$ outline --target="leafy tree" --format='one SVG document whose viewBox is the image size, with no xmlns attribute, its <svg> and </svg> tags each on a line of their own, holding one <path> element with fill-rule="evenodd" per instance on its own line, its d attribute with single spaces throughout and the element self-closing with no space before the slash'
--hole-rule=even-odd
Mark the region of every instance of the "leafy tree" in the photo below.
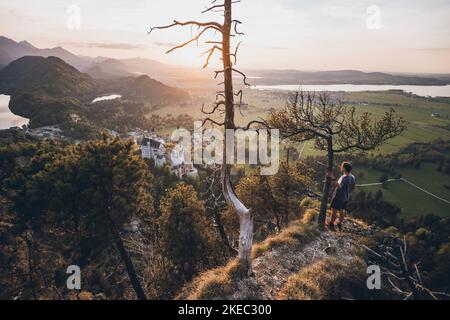
<svg viewBox="0 0 450 320">
<path fill-rule="evenodd" d="M 324 185 L 318 223 L 322 229 L 326 218 L 327 205 L 330 194 L 331 184 L 331 175 L 334 165 L 334 158 L 336 153 L 348 152 L 357 150 L 362 151 L 368 151 L 378 147 L 390 139 L 401 134 L 405 129 L 405 121 L 392 109 L 386 113 L 381 119 L 374 119 L 368 112 L 358 115 L 355 108 L 346 106 L 342 101 L 335 99 L 329 94 L 325 92 L 321 93 L 306 92 L 300 91 L 290 96 L 286 108 L 281 111 L 272 111 L 266 122 L 270 127 L 279 129 L 284 138 L 299 142 L 314 140 L 317 149 L 327 151 L 327 173 Z"/>
<path fill-rule="evenodd" d="M 240 180 L 236 187 L 236 192 L 239 197 L 254 213 L 256 225 L 255 229 L 258 238 L 262 238 L 268 234 L 273 232 L 280 231 L 282 227 L 287 226 L 290 220 L 290 216 L 296 216 L 294 212 L 299 211 L 299 200 L 306 195 L 312 184 L 308 176 L 308 171 L 302 162 L 298 162 L 293 165 L 289 165 L 286 161 L 281 161 L 278 173 L 273 176 L 267 177 L 259 175 L 252 175 L 244 177 Z"/>
<path fill-rule="evenodd" d="M 236 186 L 236 193 L 246 206 L 250 208 L 254 214 L 255 227 L 254 230 L 254 236 L 258 239 L 262 239 L 269 234 L 275 232 L 281 228 L 280 214 L 267 179 L 268 178 L 255 174 L 241 178 Z M 236 239 L 237 239 L 239 235 L 237 231 L 239 223 L 238 218 L 232 211 L 225 212 L 225 221 L 230 234 Z"/>
<path fill-rule="evenodd" d="M 279 170 L 277 174 L 268 178 L 270 187 L 277 206 L 281 212 L 281 223 L 283 226 L 287 226 L 289 222 L 289 215 L 299 209 L 298 206 L 299 199 L 303 197 L 311 189 L 312 181 L 308 178 L 309 174 L 309 171 L 302 162 L 298 162 L 291 167 L 286 161 L 281 161 Z"/>
</svg>

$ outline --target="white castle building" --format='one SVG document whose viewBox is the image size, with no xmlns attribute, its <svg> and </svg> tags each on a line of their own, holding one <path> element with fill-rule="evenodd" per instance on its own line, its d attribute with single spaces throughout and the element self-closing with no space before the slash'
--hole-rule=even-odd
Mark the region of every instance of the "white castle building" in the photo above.
<svg viewBox="0 0 450 320">
<path fill-rule="evenodd" d="M 164 142 L 164 140 L 156 138 L 143 138 L 141 143 L 141 147 L 142 157 L 145 159 L 152 159 L 157 167 L 163 167 L 166 162 L 166 155 L 165 157 L 166 152 Z"/>
</svg>

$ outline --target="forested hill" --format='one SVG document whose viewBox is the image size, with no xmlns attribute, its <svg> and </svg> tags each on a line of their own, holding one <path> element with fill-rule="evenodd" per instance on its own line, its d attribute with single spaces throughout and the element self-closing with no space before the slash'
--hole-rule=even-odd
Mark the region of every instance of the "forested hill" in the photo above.
<svg viewBox="0 0 450 320">
<path fill-rule="evenodd" d="M 140 101 L 144 102 L 152 101 L 158 103 L 170 103 L 185 102 L 189 100 L 190 98 L 189 94 L 185 91 L 177 88 L 170 87 L 146 75 L 143 75 L 136 78 L 134 77 L 129 77 L 117 79 L 105 80 L 97 80 L 101 83 L 103 91 L 108 92 L 118 92 L 128 99 L 135 101 Z"/>
<path fill-rule="evenodd" d="M 64 97 L 74 97 L 81 98 L 94 95 L 98 88 L 97 84 L 89 75 L 81 73 L 76 69 L 59 58 L 55 57 L 50 57 L 46 58 L 35 56 L 25 56 L 11 63 L 7 67 L 0 71 L 0 88 L 1 92 L 11 95 L 18 95 L 23 93 L 43 95 L 55 98 Z"/>
<path fill-rule="evenodd" d="M 189 94 L 182 90 L 167 86 L 162 83 L 147 76 L 141 76 L 137 78 L 129 77 L 113 80 L 95 80 L 88 75 L 80 72 L 75 68 L 65 62 L 61 59 L 56 57 L 50 57 L 46 58 L 34 56 L 27 56 L 16 60 L 0 71 L 0 92 L 12 95 L 17 95 L 23 93 L 45 95 L 53 98 L 64 97 L 74 97 L 81 100 L 90 99 L 102 94 L 107 94 L 113 92 L 121 95 L 125 98 L 131 100 L 144 100 L 148 102 L 156 101 L 160 102 L 168 99 L 171 102 L 181 102 L 189 99 Z"/>
<path fill-rule="evenodd" d="M 127 115 L 127 123 L 131 123 L 134 118 L 140 119 L 139 127 L 148 127 L 144 116 L 151 104 L 184 103 L 190 100 L 189 94 L 181 89 L 168 86 L 147 76 L 141 76 L 137 78 L 129 77 L 117 79 L 103 80 L 94 79 L 87 74 L 82 73 L 61 59 L 56 57 L 45 58 L 36 56 L 27 56 L 17 59 L 0 71 L 0 94 L 6 94 L 12 96 L 9 107 L 13 113 L 30 119 L 30 126 L 35 127 L 48 125 L 65 124 L 73 126 L 70 122 L 70 115 L 76 114 L 83 120 L 77 125 L 101 126 L 103 123 L 96 122 L 98 110 L 92 103 L 94 98 L 112 94 L 119 94 L 123 98 L 119 101 L 102 102 L 102 111 L 105 107 L 104 103 L 111 105 L 110 112 L 105 112 L 103 118 L 113 117 L 117 123 L 123 122 L 120 116 Z M 89 131 L 85 126 L 78 132 Z M 108 129 L 120 130 L 116 126 Z M 118 111 L 120 115 L 115 114 Z"/>
</svg>

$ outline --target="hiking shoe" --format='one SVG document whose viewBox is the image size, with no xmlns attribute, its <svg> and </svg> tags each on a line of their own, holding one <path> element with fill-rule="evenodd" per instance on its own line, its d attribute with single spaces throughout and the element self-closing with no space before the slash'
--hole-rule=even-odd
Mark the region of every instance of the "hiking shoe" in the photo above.
<svg viewBox="0 0 450 320">
<path fill-rule="evenodd" d="M 330 230 L 334 232 L 336 232 L 336 230 L 335 225 L 330 223 L 329 226 L 328 224 L 329 230 Z"/>
<path fill-rule="evenodd" d="M 342 232 L 343 225 L 341 224 L 343 223 L 341 223 L 337 224 L 337 226 L 338 230 Z"/>
</svg>

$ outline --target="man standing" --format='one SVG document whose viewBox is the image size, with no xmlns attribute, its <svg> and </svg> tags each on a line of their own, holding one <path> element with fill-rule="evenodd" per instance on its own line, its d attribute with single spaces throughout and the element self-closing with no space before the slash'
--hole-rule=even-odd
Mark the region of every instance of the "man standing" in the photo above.
<svg viewBox="0 0 450 320">
<path fill-rule="evenodd" d="M 337 212 L 339 212 L 339 222 L 337 226 L 340 231 L 342 230 L 342 226 L 345 216 L 345 212 L 351 193 L 355 187 L 355 183 L 356 179 L 351 173 L 352 169 L 352 165 L 348 162 L 343 162 L 340 169 L 341 169 L 342 175 L 337 181 L 334 177 L 332 172 L 329 172 L 328 174 L 336 184 L 336 188 L 334 194 L 331 204 L 332 213 L 331 218 L 329 225 L 329 229 L 336 232 L 335 226 L 335 222 L 337 218 Z"/>
</svg>

